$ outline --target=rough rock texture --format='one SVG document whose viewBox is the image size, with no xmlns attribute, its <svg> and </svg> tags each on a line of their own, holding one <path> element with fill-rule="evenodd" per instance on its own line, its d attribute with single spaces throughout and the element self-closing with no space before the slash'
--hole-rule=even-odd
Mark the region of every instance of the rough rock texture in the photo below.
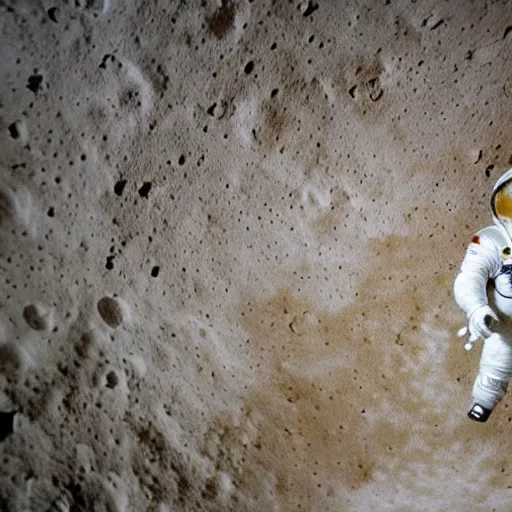
<svg viewBox="0 0 512 512">
<path fill-rule="evenodd" d="M 113 511 L 510 511 L 512 488 L 512 412 L 507 397 L 486 425 L 472 424 L 465 416 L 480 350 L 466 353 L 454 333 L 465 322 L 452 297 L 452 282 L 472 233 L 489 223 L 488 196 L 495 179 L 511 165 L 512 77 L 512 18 L 508 1 L 147 0 L 103 2 L 9 0 L 0 2 L 0 410 L 5 421 L 0 444 L 0 509 L 17 512 L 54 509 Z"/>
</svg>

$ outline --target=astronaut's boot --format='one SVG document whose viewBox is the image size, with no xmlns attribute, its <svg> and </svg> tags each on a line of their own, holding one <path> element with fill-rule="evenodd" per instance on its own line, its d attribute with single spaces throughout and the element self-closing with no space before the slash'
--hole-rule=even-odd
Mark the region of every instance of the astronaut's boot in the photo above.
<svg viewBox="0 0 512 512">
<path fill-rule="evenodd" d="M 473 420 L 479 422 L 486 422 L 497 404 L 507 392 L 508 380 L 503 380 L 492 377 L 486 374 L 481 370 L 475 381 L 473 388 L 473 399 L 471 408 L 468 413 L 468 417 Z"/>
<path fill-rule="evenodd" d="M 477 422 L 486 422 L 491 414 L 492 410 L 486 408 L 480 405 L 475 403 L 471 408 L 468 413 L 468 417 L 473 420 Z"/>
<path fill-rule="evenodd" d="M 470 411 L 468 413 L 469 418 L 475 421 L 482 422 L 487 421 L 492 411 L 507 392 L 508 383 L 512 376 L 512 337 L 508 327 L 506 333 L 494 333 L 484 341 L 480 362 L 480 366 L 479 373 L 474 383 L 472 394 L 473 398 Z"/>
</svg>

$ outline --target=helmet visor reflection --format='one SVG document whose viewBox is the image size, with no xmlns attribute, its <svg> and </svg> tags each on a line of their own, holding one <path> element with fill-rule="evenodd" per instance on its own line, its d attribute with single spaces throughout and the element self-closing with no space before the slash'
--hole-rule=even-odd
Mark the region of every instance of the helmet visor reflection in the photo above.
<svg viewBox="0 0 512 512">
<path fill-rule="evenodd" d="M 500 188 L 500 189 L 496 194 L 494 200 L 494 208 L 496 216 L 501 220 L 505 220 L 512 221 L 512 183 L 507 183 L 504 187 Z"/>
</svg>

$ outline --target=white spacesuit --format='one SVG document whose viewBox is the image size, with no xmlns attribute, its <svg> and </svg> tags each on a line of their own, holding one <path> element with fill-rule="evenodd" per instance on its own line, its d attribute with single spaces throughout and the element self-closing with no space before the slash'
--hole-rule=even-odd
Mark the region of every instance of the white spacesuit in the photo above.
<svg viewBox="0 0 512 512">
<path fill-rule="evenodd" d="M 469 246 L 454 284 L 454 292 L 457 303 L 465 312 L 468 318 L 469 341 L 466 348 L 480 338 L 484 339 L 479 372 L 473 387 L 473 400 L 468 416 L 475 421 L 485 422 L 496 405 L 506 393 L 509 380 L 512 376 L 512 168 L 497 181 L 491 196 L 491 208 L 495 225 L 484 228 L 474 236 Z M 464 335 L 467 330 L 463 329 L 460 334 Z"/>
</svg>

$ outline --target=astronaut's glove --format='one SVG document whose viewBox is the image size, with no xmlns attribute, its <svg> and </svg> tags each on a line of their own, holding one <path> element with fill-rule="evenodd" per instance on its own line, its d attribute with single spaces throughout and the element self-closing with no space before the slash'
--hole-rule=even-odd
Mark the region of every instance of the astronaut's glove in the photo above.
<svg viewBox="0 0 512 512">
<path fill-rule="evenodd" d="M 468 321 L 468 328 L 461 328 L 457 334 L 460 338 L 466 335 L 469 329 L 470 336 L 468 341 L 465 346 L 466 350 L 470 350 L 476 341 L 481 338 L 486 338 L 492 335 L 493 323 L 500 321 L 494 311 L 487 305 L 478 308 L 470 314 Z"/>
<path fill-rule="evenodd" d="M 493 322 L 499 322 L 499 320 L 495 312 L 487 305 L 478 308 L 469 316 L 468 325 L 470 333 L 469 341 L 475 341 L 481 338 L 486 338 L 492 335 Z"/>
</svg>

